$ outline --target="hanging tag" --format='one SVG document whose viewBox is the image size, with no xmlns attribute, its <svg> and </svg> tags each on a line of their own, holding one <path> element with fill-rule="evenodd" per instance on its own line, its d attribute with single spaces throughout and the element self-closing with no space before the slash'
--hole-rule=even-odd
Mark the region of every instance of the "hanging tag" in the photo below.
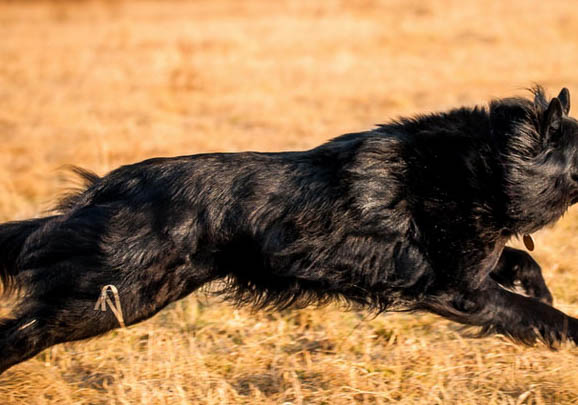
<svg viewBox="0 0 578 405">
<path fill-rule="evenodd" d="M 525 246 L 529 251 L 533 251 L 535 247 L 533 239 L 529 234 L 525 234 L 524 236 L 523 234 L 523 241 Z"/>
</svg>

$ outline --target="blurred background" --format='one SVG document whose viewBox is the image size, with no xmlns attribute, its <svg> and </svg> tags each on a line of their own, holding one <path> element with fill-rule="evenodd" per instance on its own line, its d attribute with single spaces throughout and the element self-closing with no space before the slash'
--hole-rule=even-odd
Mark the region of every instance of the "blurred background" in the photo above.
<svg viewBox="0 0 578 405">
<path fill-rule="evenodd" d="M 0 1 L 0 222 L 44 214 L 72 182 L 60 167 L 73 163 L 103 174 L 117 166 L 151 157 L 219 151 L 308 149 L 343 133 L 368 129 L 401 115 L 431 112 L 464 105 L 485 104 L 493 97 L 528 94 L 525 89 L 539 82 L 553 95 L 564 85 L 578 97 L 578 3 L 571 0 L 509 2 L 434 0 L 424 1 L 330 0 L 62 1 Z M 226 404 L 390 404 L 557 404 L 578 402 L 578 349 L 565 347 L 557 351 L 515 346 L 502 338 L 470 339 L 455 325 L 430 315 L 391 314 L 368 318 L 364 312 L 341 312 L 337 307 L 259 314 L 226 305 L 205 294 L 194 294 L 145 323 L 85 342 L 57 346 L 0 376 L 0 401 L 7 404 Z M 558 225 L 535 236 L 538 257 L 559 308 L 578 316 L 578 211 L 573 208 Z"/>
</svg>

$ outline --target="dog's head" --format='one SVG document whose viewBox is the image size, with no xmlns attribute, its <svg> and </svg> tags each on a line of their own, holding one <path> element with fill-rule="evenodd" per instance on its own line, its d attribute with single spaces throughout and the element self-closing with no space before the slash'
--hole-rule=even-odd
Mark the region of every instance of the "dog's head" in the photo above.
<svg viewBox="0 0 578 405">
<path fill-rule="evenodd" d="M 569 116 L 570 106 L 570 92 L 564 87 L 557 96 L 548 101 L 542 89 L 538 87 L 534 91 L 534 103 L 539 119 L 539 132 L 541 136 L 543 149 L 539 155 L 543 164 L 551 169 L 553 174 L 566 183 L 570 190 L 571 204 L 578 202 L 578 121 Z"/>
<path fill-rule="evenodd" d="M 532 90 L 534 99 L 510 98 L 496 100 L 490 103 L 490 125 L 492 138 L 496 146 L 503 169 L 504 186 L 507 196 L 509 216 L 520 222 L 528 222 L 526 229 L 536 229 L 554 221 L 571 205 L 578 202 L 578 121 L 568 116 L 570 108 L 570 92 L 564 87 L 556 97 L 548 100 L 542 87 L 536 87 Z"/>
</svg>

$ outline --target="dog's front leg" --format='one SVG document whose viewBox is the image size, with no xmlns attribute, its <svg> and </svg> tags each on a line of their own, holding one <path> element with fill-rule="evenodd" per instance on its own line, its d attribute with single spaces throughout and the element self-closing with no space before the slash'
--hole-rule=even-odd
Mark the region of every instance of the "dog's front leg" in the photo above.
<svg viewBox="0 0 578 405">
<path fill-rule="evenodd" d="M 552 295 L 547 287 L 539 265 L 527 252 L 509 247 L 505 247 L 496 266 L 490 274 L 493 279 L 502 285 L 508 288 L 512 288 L 519 282 L 525 293 L 551 305 L 553 301 Z"/>
<path fill-rule="evenodd" d="M 578 345 L 578 319 L 571 317 L 552 307 L 535 299 L 517 294 L 502 288 L 495 281 L 488 279 L 480 289 L 472 291 L 449 291 L 430 300 L 424 305 L 425 309 L 452 320 L 463 324 L 482 327 L 483 334 L 500 333 L 522 343 L 533 344 L 536 340 L 540 340 L 551 346 L 567 340 Z"/>
</svg>

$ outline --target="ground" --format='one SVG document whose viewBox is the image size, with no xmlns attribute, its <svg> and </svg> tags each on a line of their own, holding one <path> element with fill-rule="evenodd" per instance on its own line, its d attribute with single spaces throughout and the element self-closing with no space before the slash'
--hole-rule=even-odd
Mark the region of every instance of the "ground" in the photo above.
<svg viewBox="0 0 578 405">
<path fill-rule="evenodd" d="M 61 166 L 73 163 L 103 174 L 117 166 L 150 157 L 218 151 L 307 149 L 343 133 L 367 129 L 401 115 L 430 112 L 461 105 L 484 104 L 493 97 L 527 94 L 524 89 L 540 82 L 554 95 L 565 85 L 578 97 L 578 5 L 572 1 L 384 1 L 290 0 L 268 1 L 60 1 L 47 2 L 25 1 L 0 3 L 0 221 L 43 215 L 71 183 Z M 363 312 L 344 312 L 335 307 L 275 313 L 256 313 L 231 307 L 204 293 L 188 297 L 147 322 L 87 341 L 56 346 L 0 376 L 1 404 L 371 404 L 569 404 L 578 402 L 578 349 L 566 346 L 557 351 L 517 346 L 500 337 L 471 339 L 452 323 L 431 315 L 390 314 L 372 317 Z M 578 209 L 572 209 L 556 226 L 535 235 L 535 256 L 540 262 L 559 308 L 578 316 Z"/>
</svg>

